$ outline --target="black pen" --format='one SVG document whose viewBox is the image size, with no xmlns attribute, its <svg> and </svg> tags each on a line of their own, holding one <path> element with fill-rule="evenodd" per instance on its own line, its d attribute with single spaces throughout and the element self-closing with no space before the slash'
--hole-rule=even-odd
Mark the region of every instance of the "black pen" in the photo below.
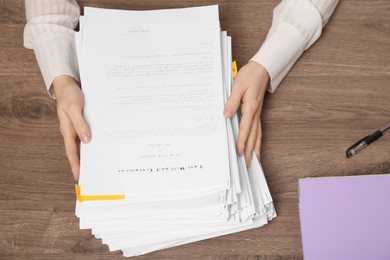
<svg viewBox="0 0 390 260">
<path fill-rule="evenodd" d="M 363 138 L 347 149 L 346 154 L 347 158 L 350 158 L 354 156 L 364 149 L 370 144 L 381 137 L 384 133 L 390 129 L 390 124 L 388 125 L 382 129 L 375 132 L 374 133 Z"/>
</svg>

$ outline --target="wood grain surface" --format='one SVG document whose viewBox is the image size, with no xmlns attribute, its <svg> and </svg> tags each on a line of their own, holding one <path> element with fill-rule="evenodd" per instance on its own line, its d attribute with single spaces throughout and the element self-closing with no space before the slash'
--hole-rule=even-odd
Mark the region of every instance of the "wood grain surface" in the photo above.
<svg viewBox="0 0 390 260">
<path fill-rule="evenodd" d="M 353 159 L 346 159 L 345 150 L 360 138 L 390 123 L 390 0 L 347 0 L 340 3 L 320 39 L 299 60 L 274 94 L 266 94 L 262 117 L 263 136 L 262 147 L 262 162 L 278 215 L 270 224 L 262 228 L 202 241 L 141 256 L 133 259 L 302 259 L 298 203 L 297 180 L 304 177 L 335 176 L 390 173 L 390 135 L 386 135 Z M 92 237 L 89 230 L 79 230 L 77 219 L 74 214 L 75 203 L 74 184 L 64 149 L 55 108 L 55 102 L 49 98 L 32 51 L 23 48 L 22 34 L 25 23 L 24 0 L 0 0 L 0 259 L 122 259 L 121 252 L 110 252 L 100 241 Z M 265 38 L 272 19 L 272 11 L 279 1 L 273 0 L 251 1 L 215 1 L 199 0 L 183 1 L 171 0 L 167 1 L 113 0 L 93 1 L 79 1 L 81 6 L 93 6 L 136 10 L 196 6 L 210 4 L 219 4 L 222 29 L 227 30 L 233 38 L 233 51 L 240 67 L 244 65 L 257 50 Z M 337 217 L 337 213 L 329 212 L 329 217 Z"/>
</svg>

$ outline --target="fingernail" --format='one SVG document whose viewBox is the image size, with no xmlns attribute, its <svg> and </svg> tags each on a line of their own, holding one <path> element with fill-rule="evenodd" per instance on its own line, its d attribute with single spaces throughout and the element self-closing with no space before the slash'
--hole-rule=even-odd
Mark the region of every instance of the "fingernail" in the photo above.
<svg viewBox="0 0 390 260">
<path fill-rule="evenodd" d="M 88 141 L 88 136 L 84 133 L 82 134 L 81 134 L 80 138 L 82 142 L 86 144 L 87 142 L 88 144 L 89 139 Z"/>
<path fill-rule="evenodd" d="M 225 108 L 224 111 L 224 115 L 225 117 L 229 117 L 232 116 L 233 112 L 231 108 Z"/>
<path fill-rule="evenodd" d="M 251 163 L 251 159 L 248 159 L 247 162 L 247 166 L 249 167 Z"/>
<path fill-rule="evenodd" d="M 75 181 L 78 181 L 79 177 L 78 179 L 79 175 L 78 171 L 76 171 L 71 165 L 71 171 Z"/>
</svg>

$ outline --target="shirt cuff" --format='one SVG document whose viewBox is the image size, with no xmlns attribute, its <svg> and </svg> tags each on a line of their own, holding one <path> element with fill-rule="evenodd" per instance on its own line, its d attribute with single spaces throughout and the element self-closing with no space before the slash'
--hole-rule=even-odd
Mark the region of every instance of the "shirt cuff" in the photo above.
<svg viewBox="0 0 390 260">
<path fill-rule="evenodd" d="M 52 83 L 55 77 L 62 75 L 69 75 L 79 82 L 79 72 L 76 51 L 75 46 L 74 33 L 54 32 L 49 32 L 41 35 L 36 38 L 33 43 L 33 49 L 47 88 L 49 95 L 55 99 Z"/>
<path fill-rule="evenodd" d="M 294 27 L 286 23 L 279 23 L 272 34 L 268 35 L 266 40 L 258 51 L 251 60 L 259 63 L 268 71 L 270 78 L 270 83 L 267 90 L 272 93 L 274 92 L 296 61 L 305 50 L 305 41 L 301 33 Z"/>
<path fill-rule="evenodd" d="M 251 60 L 259 63 L 266 68 L 270 76 L 270 84 L 268 91 L 273 93 L 294 64 L 304 51 L 308 48 L 318 39 L 321 34 L 322 28 L 322 19 L 320 13 L 310 1 L 306 0 L 283 0 L 274 10 L 274 18 L 266 39 L 258 52 Z"/>
</svg>

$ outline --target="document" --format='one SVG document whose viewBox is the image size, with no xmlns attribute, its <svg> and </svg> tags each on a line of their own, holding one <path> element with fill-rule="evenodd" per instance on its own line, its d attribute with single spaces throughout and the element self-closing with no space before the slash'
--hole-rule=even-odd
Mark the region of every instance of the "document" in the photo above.
<svg viewBox="0 0 390 260">
<path fill-rule="evenodd" d="M 81 146 L 81 169 L 80 184 L 83 188 L 82 193 L 101 194 L 127 193 L 134 194 L 157 194 L 170 193 L 172 189 L 190 193 L 195 189 L 212 190 L 229 187 L 229 160 L 227 143 L 226 124 L 221 111 L 224 103 L 222 88 L 222 70 L 220 46 L 219 23 L 213 16 L 203 16 L 203 20 L 210 21 L 206 26 L 189 30 L 184 22 L 175 27 L 142 23 L 142 19 L 134 22 L 134 27 L 117 27 L 115 22 L 121 15 L 98 17 L 86 9 L 87 18 L 83 26 L 83 32 L 87 31 L 83 38 L 82 56 L 88 59 L 88 66 L 83 66 L 83 89 L 86 99 L 84 114 L 92 130 L 92 138 L 90 144 Z"/>
<path fill-rule="evenodd" d="M 76 33 L 75 39 L 80 68 L 82 90 L 85 96 L 84 115 L 91 129 L 92 136 L 90 144 L 81 144 L 81 166 L 77 194 L 76 214 L 80 219 L 80 228 L 87 228 L 112 250 L 122 250 L 125 256 L 132 256 L 182 244 L 262 226 L 276 216 L 271 196 L 260 164 L 255 158 L 247 169 L 244 159 L 235 152 L 239 126 L 238 116 L 226 120 L 223 115 L 223 108 L 232 86 L 232 72 L 231 39 L 226 32 L 221 32 L 218 15 L 218 5 L 191 8 L 145 11 L 112 10 L 86 7 L 80 21 L 80 32 Z"/>
</svg>

